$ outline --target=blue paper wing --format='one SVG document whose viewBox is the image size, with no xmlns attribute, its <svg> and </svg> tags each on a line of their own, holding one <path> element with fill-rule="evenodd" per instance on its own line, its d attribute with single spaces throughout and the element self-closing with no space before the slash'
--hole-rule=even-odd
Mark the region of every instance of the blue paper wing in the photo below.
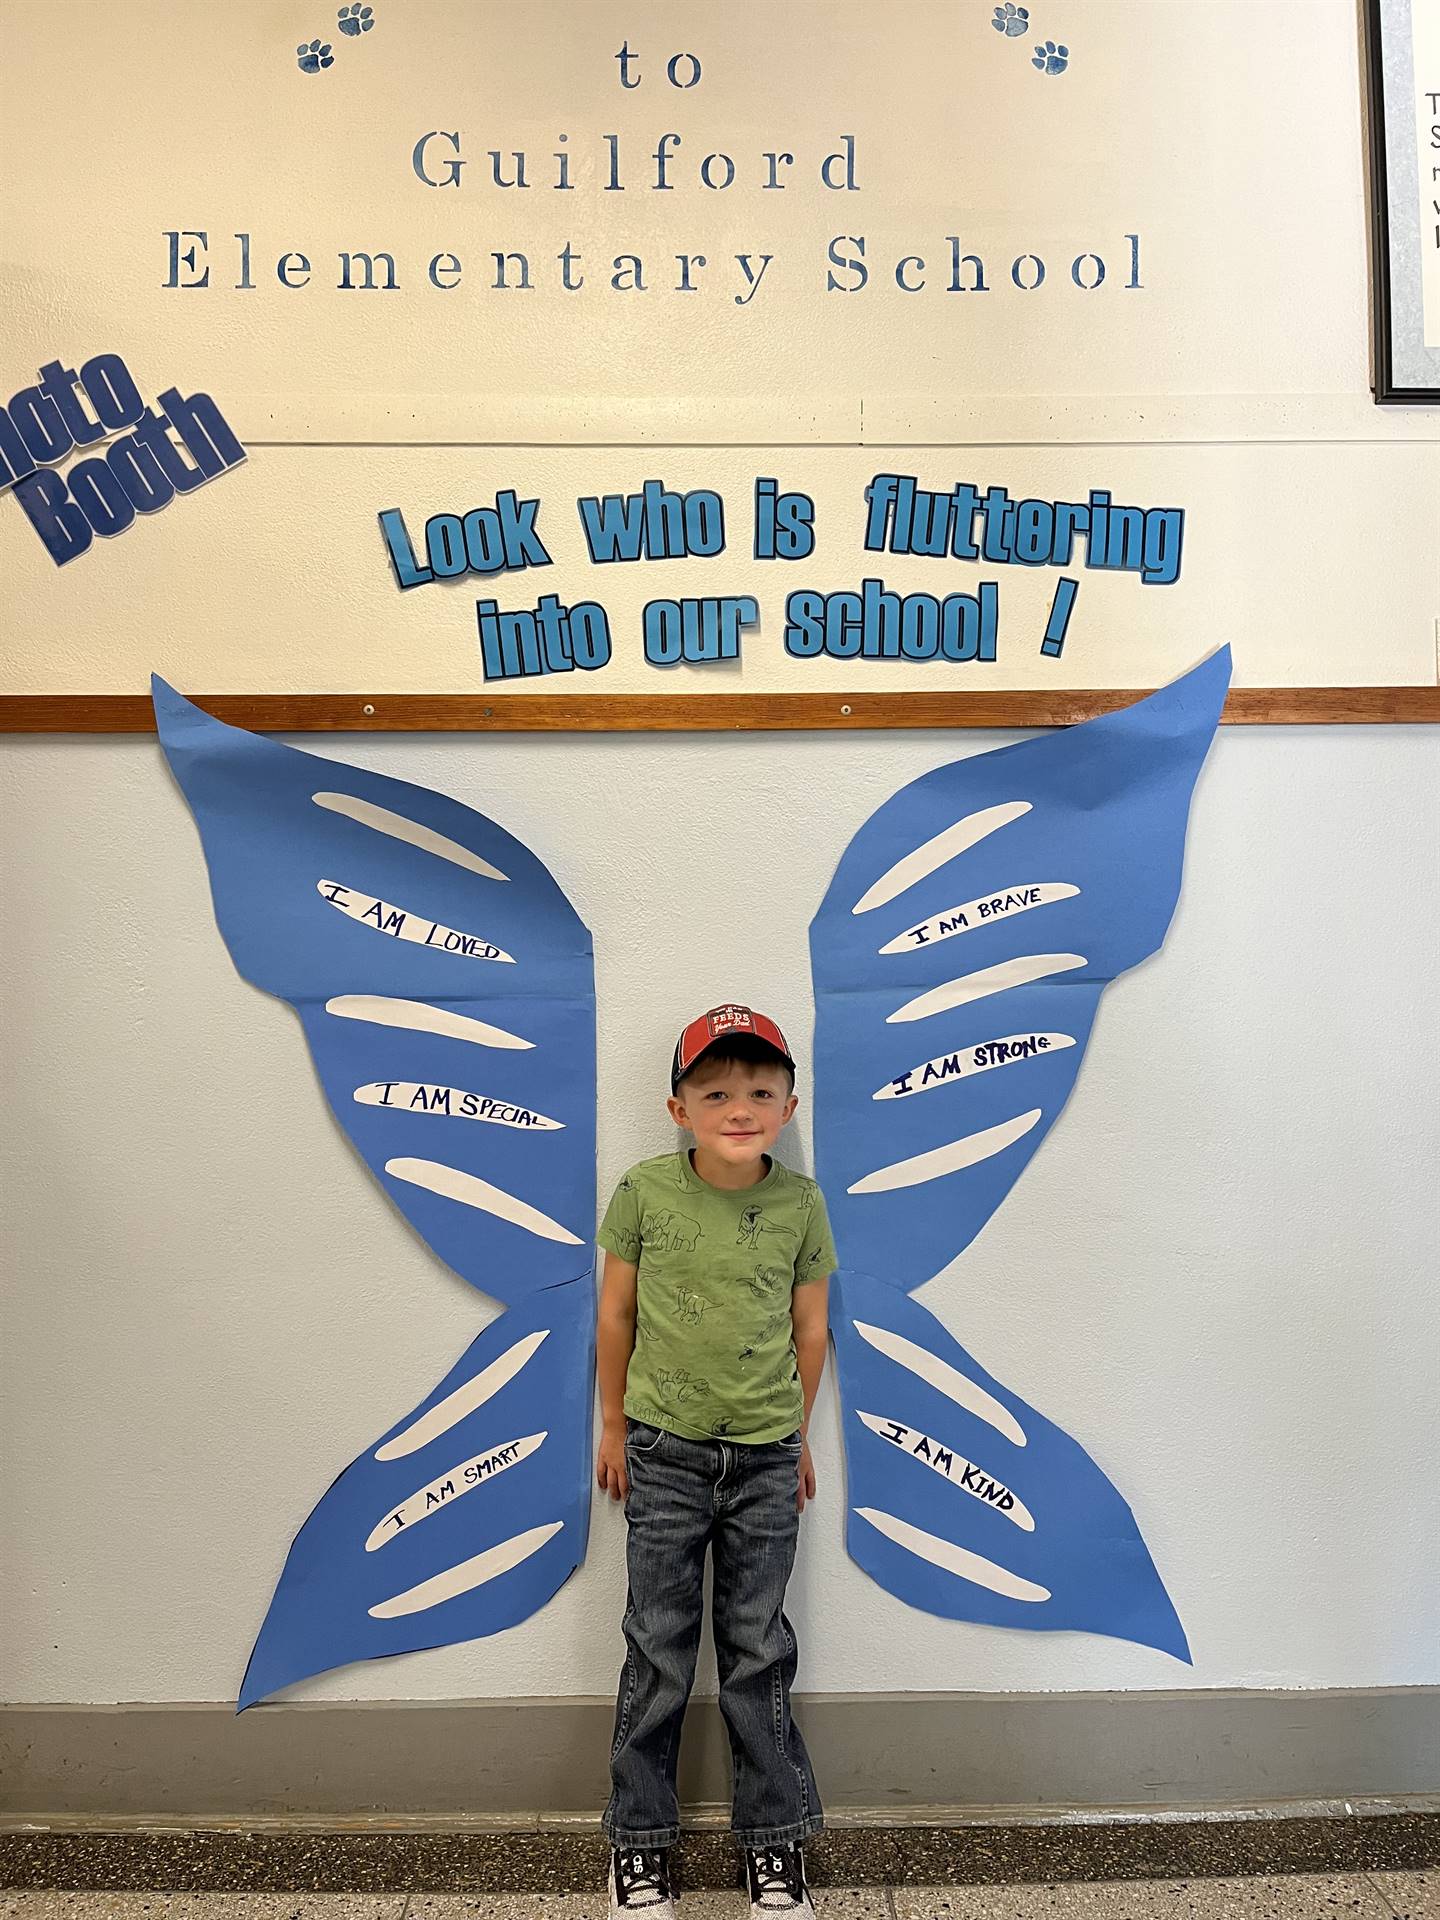
<svg viewBox="0 0 1440 1920">
<path fill-rule="evenodd" d="M 154 696 L 160 740 L 201 831 L 219 928 L 241 975 L 296 1006 L 335 1116 L 403 1215 L 463 1279 L 505 1302 L 575 1278 L 593 1267 L 595 1088 L 593 961 L 589 934 L 543 863 L 495 823 L 444 795 L 303 752 L 219 723 L 157 679 Z"/>
<path fill-rule="evenodd" d="M 817 1002 L 817 1151 L 842 1263 L 912 1288 L 931 1277 L 973 1240 L 1021 1172 L 1070 1095 L 1103 986 L 1159 948 L 1177 903 L 1190 796 L 1218 721 L 1230 672 L 1228 648 L 1148 700 L 1081 725 L 941 767 L 901 790 L 864 824 L 843 855 L 809 934 Z"/>
<path fill-rule="evenodd" d="M 588 1529 L 594 1300 L 588 1278 L 532 1295 L 487 1327 L 433 1393 L 350 1466 L 327 1491 L 295 1538 L 245 1676 L 238 1702 L 242 1710 L 295 1681 L 348 1662 L 434 1647 L 495 1633 L 527 1618 L 549 1599 L 584 1558 Z"/>
<path fill-rule="evenodd" d="M 910 1605 L 948 1617 L 1017 1628 L 1087 1631 L 1136 1641 L 1189 1661 L 1187 1639 L 1127 1503 L 1081 1446 L 986 1373 L 927 1309 L 887 1283 L 843 1270 L 831 1284 L 831 1314 L 842 1399 L 847 1469 L 846 1549 L 881 1586 Z"/>
<path fill-rule="evenodd" d="M 153 694 L 162 745 L 201 830 L 219 927 L 240 973 L 296 1007 L 329 1103 L 366 1163 L 422 1238 L 468 1283 L 514 1306 L 481 1335 L 455 1370 L 405 1423 L 432 1436 L 397 1452 L 394 1432 L 332 1484 L 295 1540 L 245 1677 L 242 1707 L 302 1677 L 354 1660 L 497 1632 L 539 1608 L 583 1558 L 589 1507 L 588 1450 L 593 1393 L 595 1074 L 593 970 L 590 936 L 543 863 L 490 820 L 442 795 L 225 727 L 157 680 Z M 523 1347 L 525 1364 L 495 1384 Z"/>
<path fill-rule="evenodd" d="M 1135 705 L 1077 727 L 943 767 L 904 788 L 865 822 L 844 854 L 810 931 L 816 998 L 817 1166 L 836 1234 L 841 1269 L 832 1307 L 852 1503 L 882 1520 L 850 1518 L 851 1553 L 893 1592 L 942 1614 L 993 1620 L 1007 1569 L 1029 1566 L 1047 1597 L 1008 1601 L 1008 1624 L 1042 1627 L 1082 1624 L 1184 1653 L 1184 1637 L 1124 1502 L 1077 1445 L 1032 1415 L 1046 1442 L 1020 1461 L 1012 1494 L 1037 1521 L 1034 1537 L 1019 1541 L 1015 1522 L 899 1456 L 909 1444 L 858 1418 L 862 1412 L 968 1461 L 963 1434 L 924 1424 L 936 1412 L 913 1365 L 897 1363 L 895 1340 L 950 1357 L 952 1372 L 974 1366 L 926 1310 L 902 1298 L 968 1247 L 1014 1183 L 1069 1098 L 1105 984 L 1161 946 L 1178 898 L 1190 798 L 1222 710 L 1231 662 L 1226 648 L 1186 676 Z M 918 1503 L 933 1505 L 938 1536 L 951 1556 L 900 1533 Z M 1038 1524 L 1063 1485 L 1071 1528 Z M 877 1339 L 859 1336 L 851 1307 L 862 1293 Z M 993 1574 L 978 1566 L 997 1541 L 1012 1551 Z"/>
</svg>

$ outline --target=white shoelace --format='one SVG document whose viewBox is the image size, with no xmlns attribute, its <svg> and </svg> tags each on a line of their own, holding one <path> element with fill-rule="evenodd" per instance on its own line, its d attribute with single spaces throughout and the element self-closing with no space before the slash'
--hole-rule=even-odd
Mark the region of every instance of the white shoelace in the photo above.
<svg viewBox="0 0 1440 1920">
<path fill-rule="evenodd" d="M 618 1903 L 622 1908 L 638 1910 L 662 1904 L 670 1897 L 665 1874 L 662 1854 L 656 1852 L 635 1851 L 616 1853 L 616 1887 Z M 649 1897 L 634 1898 L 636 1894 Z"/>
<path fill-rule="evenodd" d="M 803 1875 L 798 1855 L 756 1850 L 752 1855 L 756 1907 L 778 1910 L 794 1909 L 802 1904 L 805 1892 Z"/>
</svg>

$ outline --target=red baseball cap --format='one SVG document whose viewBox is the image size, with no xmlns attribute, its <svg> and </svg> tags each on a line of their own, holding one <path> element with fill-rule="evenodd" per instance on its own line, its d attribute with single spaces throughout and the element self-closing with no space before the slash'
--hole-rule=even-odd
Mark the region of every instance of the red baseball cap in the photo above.
<svg viewBox="0 0 1440 1920">
<path fill-rule="evenodd" d="M 711 1009 L 687 1024 L 677 1042 L 672 1065 L 672 1094 L 683 1076 L 690 1071 L 703 1054 L 716 1042 L 737 1035 L 750 1035 L 774 1049 L 793 1074 L 796 1068 L 787 1043 L 777 1024 L 767 1016 L 743 1005 L 725 1004 Z"/>
</svg>

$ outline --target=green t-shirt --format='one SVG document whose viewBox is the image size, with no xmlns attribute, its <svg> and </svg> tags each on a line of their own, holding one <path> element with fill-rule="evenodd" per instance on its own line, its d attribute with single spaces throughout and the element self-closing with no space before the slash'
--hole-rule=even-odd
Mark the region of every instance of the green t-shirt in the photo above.
<svg viewBox="0 0 1440 1920">
<path fill-rule="evenodd" d="M 598 1235 L 601 1246 L 638 1266 L 636 1339 L 626 1378 L 625 1415 L 691 1439 L 719 1437 L 756 1445 L 793 1434 L 803 1418 L 803 1396 L 792 1337 L 791 1298 L 793 1287 L 825 1278 L 837 1264 L 824 1201 L 816 1183 L 772 1160 L 763 1180 L 745 1189 L 719 1189 L 699 1178 L 684 1151 L 651 1158 L 630 1168 L 615 1191 Z"/>
</svg>

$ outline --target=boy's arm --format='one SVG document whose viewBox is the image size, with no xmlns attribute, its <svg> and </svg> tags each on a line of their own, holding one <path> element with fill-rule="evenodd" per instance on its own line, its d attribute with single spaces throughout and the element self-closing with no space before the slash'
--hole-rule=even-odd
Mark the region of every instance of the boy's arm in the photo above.
<svg viewBox="0 0 1440 1920">
<path fill-rule="evenodd" d="M 796 1359 L 804 1396 L 802 1434 L 806 1435 L 802 1448 L 797 1493 L 797 1509 L 803 1512 L 806 1501 L 814 1498 L 816 1482 L 808 1441 L 808 1424 L 827 1356 L 828 1340 L 828 1277 L 795 1286 L 792 1292 L 791 1316 Z"/>
<path fill-rule="evenodd" d="M 597 1456 L 597 1481 L 601 1490 L 622 1501 L 629 1496 L 624 1454 L 626 1424 L 623 1406 L 627 1374 L 635 1340 L 637 1263 L 626 1261 L 610 1251 L 606 1252 L 597 1324 L 597 1374 L 601 1398 L 602 1434 Z"/>
</svg>

